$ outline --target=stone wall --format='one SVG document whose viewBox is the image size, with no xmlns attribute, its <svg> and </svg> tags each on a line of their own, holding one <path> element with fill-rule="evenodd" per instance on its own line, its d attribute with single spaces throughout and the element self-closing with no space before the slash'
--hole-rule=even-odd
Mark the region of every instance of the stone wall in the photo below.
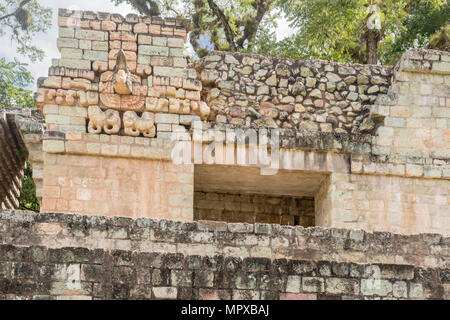
<svg viewBox="0 0 450 320">
<path fill-rule="evenodd" d="M 50 213 L 42 214 L 14 211 L 1 211 L 0 216 L 0 299 L 267 299 L 450 299 L 450 278 L 449 239 L 435 234 L 409 236 L 386 233 L 371 233 L 338 229 L 291 227 L 263 224 L 233 224 L 205 222 L 178 223 L 164 220 L 94 217 Z"/>
<path fill-rule="evenodd" d="M 62 57 L 54 61 L 47 78 L 40 79 L 36 102 L 45 117 L 47 131 L 43 138 L 43 210 L 139 217 L 162 217 L 185 221 L 193 218 L 194 188 L 202 183 L 202 191 L 261 193 L 253 183 L 241 183 L 236 187 L 249 186 L 255 190 L 224 190 L 219 182 L 237 186 L 229 177 L 243 178 L 238 174 L 247 164 L 224 162 L 223 153 L 214 151 L 215 161 L 190 164 L 177 168 L 170 157 L 174 144 L 169 138 L 174 134 L 190 141 L 194 120 L 201 120 L 201 150 L 195 146 L 196 141 L 186 142 L 186 148 L 204 154 L 210 143 L 227 130 L 253 129 L 260 134 L 268 128 L 279 128 L 279 170 L 294 172 L 279 179 L 265 195 L 314 197 L 315 224 L 321 226 L 407 233 L 434 232 L 450 235 L 449 210 L 449 102 L 450 56 L 448 52 L 421 49 L 406 52 L 396 66 L 353 65 L 321 61 L 293 60 L 238 53 L 214 52 L 190 65 L 182 51 L 188 31 L 188 22 L 182 19 L 145 18 L 134 15 L 123 16 L 111 14 L 60 10 L 58 46 Z M 198 212 L 201 219 L 221 219 L 231 221 L 257 221 L 255 205 L 252 214 L 237 210 L 225 219 L 221 211 Z M 199 182 L 192 174 L 195 166 L 206 165 L 230 165 L 234 169 L 215 181 L 214 176 L 227 170 L 212 171 L 212 177 L 205 173 Z M 260 186 L 271 180 L 250 175 Z M 78 193 L 61 193 L 66 183 Z M 94 200 L 93 190 L 104 200 Z M 303 182 L 308 180 L 309 190 L 305 190 Z M 258 170 L 260 162 L 251 168 Z M 104 184 L 105 176 L 111 185 Z M 116 178 L 106 175 L 117 174 Z"/>
<path fill-rule="evenodd" d="M 293 60 L 255 55 L 214 52 L 197 61 L 195 65 L 203 85 L 202 95 L 212 111 L 208 119 L 213 122 L 261 127 L 286 128 L 308 131 L 316 131 L 342 133 L 357 133 L 362 122 L 379 95 L 387 93 L 391 82 L 392 68 L 364 65 L 352 65 L 310 60 Z"/>
<path fill-rule="evenodd" d="M 150 160 L 130 159 L 70 154 L 58 155 L 47 153 L 44 159 L 44 173 L 43 200 L 41 208 L 42 212 L 54 211 L 89 214 L 100 214 L 108 216 L 123 216 L 135 218 L 148 217 L 151 211 L 151 218 L 168 218 L 183 221 L 193 221 L 193 165 L 175 165 L 171 162 L 163 160 Z"/>
<path fill-rule="evenodd" d="M 21 194 L 23 171 L 26 165 L 28 159 L 35 169 L 33 173 L 33 177 L 36 183 L 37 196 L 40 201 L 42 194 L 42 168 L 40 160 L 42 159 L 42 147 L 43 119 L 36 110 L 16 108 L 1 108 L 0 109 L 0 209 L 13 209 L 18 207 Z"/>
<path fill-rule="evenodd" d="M 209 112 L 207 106 L 200 101 L 201 82 L 197 80 L 196 70 L 187 67 L 187 60 L 183 53 L 189 25 L 189 20 L 152 17 L 140 17 L 132 13 L 125 17 L 116 14 L 75 11 L 60 9 L 58 18 L 59 34 L 57 44 L 62 57 L 53 60 L 48 77 L 39 79 L 36 103 L 45 117 L 48 131 L 104 133 L 132 136 L 154 137 L 156 133 L 154 113 L 192 115 L 205 117 Z M 179 123 L 161 121 L 169 127 L 161 125 L 161 132 L 172 131 L 171 125 Z M 104 117 L 108 117 L 108 126 L 105 121 Z"/>
<path fill-rule="evenodd" d="M 370 154 L 355 153 L 352 158 L 352 172 L 372 174 L 390 174 L 417 177 L 449 179 L 450 175 L 450 77 L 450 52 L 426 50 L 416 50 L 405 53 L 397 65 L 394 81 L 390 90 L 390 95 L 384 97 L 371 110 L 371 118 L 381 123 L 374 135 Z"/>
<path fill-rule="evenodd" d="M 196 191 L 194 194 L 194 220 L 210 220 L 230 222 L 263 223 L 270 223 L 284 225 L 300 225 L 306 227 L 314 226 L 315 213 L 314 206 L 314 199 L 306 197 L 302 198 L 296 197 L 255 194 L 240 194 L 209 192 Z"/>
<path fill-rule="evenodd" d="M 377 175 L 343 174 L 333 174 L 323 186 L 316 196 L 316 223 L 321 226 L 330 227 L 363 229 L 370 231 L 383 231 L 407 234 L 415 234 L 427 232 L 433 232 L 445 235 L 450 235 L 450 213 L 449 209 L 450 193 L 449 181 Z"/>
</svg>

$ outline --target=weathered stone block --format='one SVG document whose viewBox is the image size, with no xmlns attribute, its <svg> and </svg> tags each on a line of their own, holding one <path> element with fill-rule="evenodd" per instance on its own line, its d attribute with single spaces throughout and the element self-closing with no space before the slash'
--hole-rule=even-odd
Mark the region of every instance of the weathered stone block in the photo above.
<svg viewBox="0 0 450 320">
<path fill-rule="evenodd" d="M 154 66 L 153 69 L 153 73 L 155 76 L 168 77 L 172 77 L 187 78 L 188 76 L 187 71 L 183 69 L 179 68 L 166 67 L 162 66 Z"/>
<path fill-rule="evenodd" d="M 346 279 L 336 278 L 327 278 L 325 287 L 327 293 L 334 294 L 359 295 L 359 284 L 357 280 Z"/>
<path fill-rule="evenodd" d="M 180 115 L 172 114 L 156 113 L 158 114 L 155 114 L 155 123 L 177 124 L 179 124 Z"/>
<path fill-rule="evenodd" d="M 145 55 L 156 56 L 168 56 L 169 54 L 169 48 L 167 47 L 161 47 L 150 45 L 139 45 L 138 48 L 139 54 Z"/>
<path fill-rule="evenodd" d="M 91 68 L 91 61 L 87 60 L 75 59 L 68 59 L 64 58 L 59 60 L 59 66 L 64 67 L 79 69 L 85 69 L 90 70 Z"/>
<path fill-rule="evenodd" d="M 421 283 L 410 283 L 409 286 L 409 298 L 416 299 L 423 299 L 424 297 L 424 292 L 423 287 Z"/>
<path fill-rule="evenodd" d="M 65 148 L 65 144 L 64 141 L 56 140 L 45 140 L 43 143 L 43 149 L 45 152 L 54 153 L 64 152 Z"/>
<path fill-rule="evenodd" d="M 67 38 L 58 38 L 57 42 L 57 46 L 59 49 L 64 48 L 78 48 L 79 46 L 79 40 L 75 39 Z"/>
<path fill-rule="evenodd" d="M 325 291 L 325 282 L 323 278 L 317 277 L 303 277 L 302 280 L 302 288 L 303 292 L 313 292 L 320 293 Z"/>
<path fill-rule="evenodd" d="M 59 33 L 59 37 L 64 38 L 74 38 L 75 33 L 75 29 L 73 28 L 67 28 L 61 27 L 58 29 Z"/>
<path fill-rule="evenodd" d="M 76 29 L 75 34 L 75 38 L 78 39 L 92 40 L 101 41 L 107 41 L 108 39 L 108 33 L 102 31 L 90 30 Z"/>
<path fill-rule="evenodd" d="M 83 58 L 84 59 L 94 61 L 108 61 L 108 53 L 104 51 L 85 50 L 84 49 Z"/>
<path fill-rule="evenodd" d="M 177 297 L 177 292 L 178 292 L 177 288 L 171 287 L 153 287 L 152 289 L 154 297 L 158 299 L 176 299 Z"/>
<path fill-rule="evenodd" d="M 393 293 L 394 297 L 399 298 L 407 298 L 408 294 L 407 289 L 407 283 L 403 281 L 398 281 L 394 283 L 393 288 Z"/>
<path fill-rule="evenodd" d="M 286 286 L 286 292 L 293 293 L 299 293 L 300 291 L 301 281 L 301 277 L 299 276 L 288 276 Z"/>
<path fill-rule="evenodd" d="M 362 279 L 361 282 L 361 293 L 365 295 L 370 295 L 385 296 L 391 293 L 392 291 L 392 284 L 390 281 L 386 280 L 377 279 L 373 278 L 375 279 Z"/>
</svg>

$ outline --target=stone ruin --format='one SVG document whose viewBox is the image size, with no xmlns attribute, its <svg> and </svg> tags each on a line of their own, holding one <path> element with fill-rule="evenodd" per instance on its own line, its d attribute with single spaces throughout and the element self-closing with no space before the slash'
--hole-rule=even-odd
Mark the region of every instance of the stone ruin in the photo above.
<svg viewBox="0 0 450 320">
<path fill-rule="evenodd" d="M 47 78 L 40 78 L 35 99 L 40 113 L 6 109 L 1 113 L 0 154 L 2 161 L 0 195 L 0 282 L 0 298 L 63 298 L 306 299 L 358 299 L 363 298 L 404 299 L 449 298 L 450 172 L 450 52 L 419 49 L 406 52 L 395 66 L 355 65 L 316 60 L 292 60 L 248 54 L 215 51 L 191 64 L 183 52 L 190 26 L 188 20 L 59 10 L 59 36 L 57 42 L 62 57 L 54 59 Z M 23 166 L 27 157 L 31 162 L 42 213 L 38 214 L 5 210 L 17 208 Z M 261 146 L 269 141 L 270 156 L 276 155 L 276 169 L 260 159 Z M 178 164 L 173 158 L 179 142 L 182 146 L 183 160 Z"/>
</svg>

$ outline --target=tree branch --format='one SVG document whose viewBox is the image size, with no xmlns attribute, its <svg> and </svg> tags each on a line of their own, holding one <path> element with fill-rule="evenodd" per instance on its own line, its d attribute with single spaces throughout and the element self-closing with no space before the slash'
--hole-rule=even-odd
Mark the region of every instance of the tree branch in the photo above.
<svg viewBox="0 0 450 320">
<path fill-rule="evenodd" d="M 166 10 L 171 11 L 177 15 L 178 16 L 182 15 L 174 8 L 175 7 L 170 6 L 169 2 L 166 0 L 164 1 L 164 5 L 166 9 Z"/>
<path fill-rule="evenodd" d="M 236 46 L 233 32 L 228 22 L 228 20 L 223 12 L 217 5 L 213 0 L 208 0 L 208 4 L 211 9 L 216 16 L 218 17 L 221 22 L 223 26 L 226 38 L 229 44 L 232 51 L 237 51 L 237 47 Z"/>
<path fill-rule="evenodd" d="M 11 13 L 4 16 L 0 17 L 0 21 L 8 18 L 15 15 L 18 11 L 18 10 L 23 8 L 26 4 L 27 4 L 32 0 L 23 0 L 19 5 L 15 11 Z"/>
<path fill-rule="evenodd" d="M 246 40 L 250 41 L 253 40 L 257 32 L 259 26 L 264 16 L 270 8 L 270 7 L 274 0 L 259 0 L 256 10 L 256 14 L 255 18 L 250 21 L 246 21 L 245 24 L 244 32 L 241 38 L 237 40 L 237 45 L 242 48 Z"/>
<path fill-rule="evenodd" d="M 8 18 L 14 15 L 15 13 L 16 12 L 12 13 L 11 13 L 4 16 L 0 17 L 0 20 L 3 20 Z"/>
<path fill-rule="evenodd" d="M 132 5 L 142 14 L 146 16 L 152 16 L 153 14 L 152 8 L 147 6 L 147 1 L 145 0 L 129 0 Z"/>
</svg>

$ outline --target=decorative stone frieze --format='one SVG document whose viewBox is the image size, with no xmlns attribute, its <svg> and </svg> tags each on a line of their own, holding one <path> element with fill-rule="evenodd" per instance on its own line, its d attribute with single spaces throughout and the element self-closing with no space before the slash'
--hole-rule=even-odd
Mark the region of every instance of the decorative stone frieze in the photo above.
<svg viewBox="0 0 450 320">
<path fill-rule="evenodd" d="M 88 108 L 92 105 L 90 116 L 65 119 L 59 117 L 49 116 L 49 129 L 54 130 L 98 133 L 103 132 L 113 134 L 141 134 L 145 131 L 145 137 L 156 136 L 156 128 L 143 122 L 150 123 L 149 115 L 144 112 L 155 112 L 198 115 L 205 119 L 209 114 L 209 109 L 205 102 L 200 102 L 202 83 L 196 79 L 197 75 L 195 69 L 187 67 L 187 62 L 181 51 L 185 43 L 189 24 L 187 20 L 181 19 L 142 18 L 137 16 L 129 21 L 119 15 L 106 15 L 60 9 L 58 18 L 59 32 L 58 46 L 62 58 L 54 60 L 53 65 L 49 70 L 49 78 L 39 78 L 36 104 L 47 118 L 47 105 L 83 107 Z M 116 120 L 117 113 L 123 121 L 124 113 L 133 111 L 140 120 L 136 122 L 143 130 L 137 130 L 132 124 L 121 131 Z M 103 109 L 114 124 L 105 130 L 101 114 L 97 108 Z M 127 123 L 134 117 L 127 113 Z M 114 110 L 118 112 L 111 112 L 107 110 Z"/>
<path fill-rule="evenodd" d="M 310 60 L 311 61 L 295 60 L 236 53 L 214 52 L 194 63 L 204 88 L 202 94 L 206 98 L 206 102 L 212 110 L 209 120 L 215 122 L 235 124 L 256 127 L 284 128 L 303 131 L 314 131 L 344 133 L 356 133 L 363 131 L 360 127 L 378 96 L 387 93 L 391 83 L 392 67 L 385 66 L 352 65 Z"/>
<path fill-rule="evenodd" d="M 126 111 L 123 116 L 124 120 L 124 130 L 126 135 L 135 136 L 139 136 L 141 133 L 144 137 L 153 138 L 156 133 L 156 129 L 154 123 L 154 114 L 149 112 L 144 112 L 141 118 L 133 111 Z"/>
<path fill-rule="evenodd" d="M 194 202 L 194 189 L 202 186 L 201 192 L 237 193 L 223 188 L 241 188 L 240 193 L 314 198 L 314 224 L 322 226 L 406 233 L 434 232 L 449 235 L 448 211 L 450 170 L 449 117 L 450 53 L 421 49 L 406 51 L 396 66 L 347 64 L 315 60 L 306 61 L 239 53 L 214 51 L 190 64 L 183 53 L 189 23 L 182 19 L 168 19 L 60 10 L 58 47 L 62 58 L 54 60 L 48 78 L 39 79 L 36 102 L 45 118 L 47 134 L 43 143 L 45 166 L 55 169 L 44 171 L 43 211 L 81 212 L 139 217 L 146 214 L 171 219 L 189 221 L 196 217 L 246 220 L 247 201 L 224 205 L 223 211 L 213 209 L 201 212 Z M 231 164 L 235 156 L 223 157 L 217 137 L 224 137 L 229 131 L 261 134 L 262 139 L 276 137 L 278 144 L 279 180 L 262 179 L 256 184 L 252 169 L 259 170 L 262 161 L 248 165 L 237 161 Z M 194 152 L 182 156 L 195 161 L 180 166 L 170 159 L 175 150 L 173 136 L 182 141 L 182 147 Z M 295 224 L 298 216 L 277 211 L 278 216 L 264 218 Z M 199 148 L 194 138 L 197 128 L 196 121 L 200 121 L 202 143 Z M 254 209 L 249 215 L 257 219 L 266 213 Z M 206 152 L 206 157 L 197 161 L 195 157 Z M 99 200 L 93 199 L 92 190 L 97 191 Z M 218 181 L 223 181 L 211 190 L 207 188 Z M 250 152 L 250 142 L 243 147 Z M 76 187 L 66 188 L 67 183 Z"/>
<path fill-rule="evenodd" d="M 120 131 L 121 125 L 121 120 L 118 111 L 114 110 L 107 110 L 103 112 L 98 106 L 90 106 L 88 109 L 88 115 L 89 119 L 88 130 L 89 133 L 94 133 L 98 134 L 102 132 L 102 131 L 108 134 L 116 134 Z"/>
</svg>

